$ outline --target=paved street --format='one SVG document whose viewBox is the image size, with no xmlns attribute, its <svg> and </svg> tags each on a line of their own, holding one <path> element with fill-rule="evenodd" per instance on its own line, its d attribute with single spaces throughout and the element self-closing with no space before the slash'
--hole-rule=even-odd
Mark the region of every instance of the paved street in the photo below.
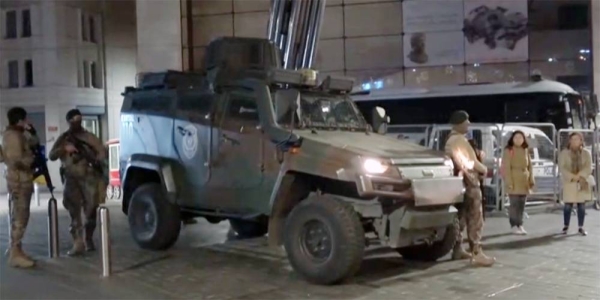
<svg viewBox="0 0 600 300">
<path fill-rule="evenodd" d="M 506 218 L 496 217 L 487 219 L 485 238 L 485 249 L 499 260 L 493 268 L 471 268 L 464 263 L 445 260 L 435 264 L 406 262 L 396 253 L 381 249 L 371 249 L 357 277 L 340 286 L 327 287 L 311 285 L 299 278 L 290 268 L 281 252 L 265 248 L 265 239 L 243 240 L 227 240 L 228 222 L 212 225 L 200 219 L 198 224 L 186 226 L 175 247 L 165 252 L 153 252 L 141 250 L 134 245 L 118 202 L 109 201 L 113 247 L 113 275 L 107 279 L 100 278 L 101 268 L 98 252 L 81 258 L 70 258 L 63 256 L 70 244 L 68 232 L 68 218 L 64 210 L 60 210 L 60 244 L 63 255 L 60 259 L 47 259 L 47 226 L 46 199 L 43 199 L 41 208 L 32 203 L 32 215 L 25 242 L 25 249 L 39 261 L 36 270 L 16 270 L 8 267 L 4 255 L 0 264 L 0 299 L 7 299 L 236 299 L 523 299 L 600 299 L 600 212 L 588 208 L 587 229 L 590 234 L 586 238 L 576 235 L 574 225 L 571 234 L 563 236 L 556 233 L 562 228 L 561 214 L 535 214 L 525 221 L 529 236 L 519 237 L 510 235 Z M 3 196 L 0 202 L 0 250 L 5 251 L 7 246 L 7 203 Z"/>
</svg>

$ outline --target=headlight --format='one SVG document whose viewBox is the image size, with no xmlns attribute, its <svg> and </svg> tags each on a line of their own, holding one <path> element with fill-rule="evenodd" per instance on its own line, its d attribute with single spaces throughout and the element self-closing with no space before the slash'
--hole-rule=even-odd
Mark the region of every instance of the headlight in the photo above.
<svg viewBox="0 0 600 300">
<path fill-rule="evenodd" d="M 367 173 L 376 174 L 381 174 L 385 172 L 387 170 L 388 166 L 383 164 L 381 161 L 374 159 L 366 159 L 363 164 L 363 167 Z"/>
<path fill-rule="evenodd" d="M 444 165 L 452 168 L 453 169 L 454 169 L 454 165 L 452 160 L 451 159 L 447 159 L 444 161 Z"/>
</svg>

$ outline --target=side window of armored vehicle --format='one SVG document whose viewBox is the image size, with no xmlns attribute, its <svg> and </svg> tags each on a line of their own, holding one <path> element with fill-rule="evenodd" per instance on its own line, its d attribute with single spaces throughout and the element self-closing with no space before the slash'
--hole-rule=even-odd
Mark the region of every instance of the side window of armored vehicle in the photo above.
<svg viewBox="0 0 600 300">
<path fill-rule="evenodd" d="M 172 103 L 171 98 L 163 95 L 158 96 L 150 95 L 135 95 L 132 100 L 131 109 L 137 112 L 155 114 L 167 114 L 172 107 Z"/>
<path fill-rule="evenodd" d="M 212 111 L 214 102 L 214 96 L 211 94 L 207 94 L 192 93 L 188 94 L 183 94 L 178 96 L 177 107 L 178 114 L 188 118 L 193 121 L 198 122 L 204 120 L 211 120 L 208 117 Z"/>
<path fill-rule="evenodd" d="M 241 127 L 255 127 L 260 124 L 257 106 L 254 98 L 244 95 L 236 93 L 231 93 L 229 98 L 225 116 L 222 124 L 224 129 L 234 130 L 236 131 L 241 129 Z"/>
</svg>

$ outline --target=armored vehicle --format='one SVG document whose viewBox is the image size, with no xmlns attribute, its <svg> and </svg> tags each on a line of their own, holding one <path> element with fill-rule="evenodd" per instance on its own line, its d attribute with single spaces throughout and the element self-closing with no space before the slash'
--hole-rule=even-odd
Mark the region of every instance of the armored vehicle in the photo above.
<svg viewBox="0 0 600 300">
<path fill-rule="evenodd" d="M 276 247 L 284 246 L 293 269 L 310 281 L 319 284 L 335 284 L 354 274 L 360 266 L 366 246 L 375 243 L 396 249 L 407 259 L 434 261 L 448 253 L 455 242 L 456 210 L 453 205 L 463 199 L 463 179 L 454 175 L 452 162 L 440 153 L 420 146 L 386 137 L 375 131 L 383 132 L 389 120 L 381 107 L 373 110 L 376 128 L 368 125 L 349 96 L 353 83 L 352 79 L 330 76 L 317 85 L 315 72 L 310 70 L 282 70 L 279 50 L 268 40 L 240 38 L 221 38 L 209 44 L 206 57 L 206 72 L 199 74 L 174 72 L 154 73 L 143 75 L 138 86 L 125 89 L 121 113 L 120 164 L 123 192 L 123 212 L 127 214 L 133 238 L 142 248 L 160 250 L 168 248 L 177 241 L 182 221 L 201 216 L 214 224 L 227 219 L 237 234 L 243 237 L 268 236 L 269 245 Z"/>
</svg>

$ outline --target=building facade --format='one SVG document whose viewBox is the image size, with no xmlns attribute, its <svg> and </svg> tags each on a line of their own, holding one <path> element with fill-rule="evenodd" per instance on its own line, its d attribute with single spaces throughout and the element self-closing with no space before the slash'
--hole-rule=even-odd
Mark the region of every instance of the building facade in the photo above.
<svg viewBox="0 0 600 300">
<path fill-rule="evenodd" d="M 47 149 L 51 148 L 59 134 L 67 129 L 66 112 L 73 108 L 78 108 L 84 116 L 83 126 L 105 140 L 109 135 L 110 125 L 118 120 L 107 120 L 106 103 L 120 102 L 120 93 L 126 83 L 134 83 L 135 71 L 135 1 L 128 1 L 131 5 L 127 17 L 131 26 L 112 14 L 117 22 L 106 26 L 107 34 L 103 35 L 102 8 L 99 1 L 47 1 L 2 1 L 0 19 L 0 65 L 3 69 L 0 73 L 0 124 L 3 128 L 7 125 L 6 112 L 12 106 L 22 106 L 27 110 L 29 119 L 37 129 L 41 142 Z M 49 163 L 49 167 L 55 186 L 61 189 L 58 170 L 58 163 Z M 106 63 L 110 67 L 110 72 L 104 72 L 104 53 L 111 61 Z M 0 180 L 0 191 L 5 189 L 5 180 Z M 103 42 L 111 45 L 103 48 Z M 123 6 L 127 1 L 118 5 Z"/>
<path fill-rule="evenodd" d="M 103 1 L 14 0 L 0 2 L 0 53 L 0 125 L 4 127 L 6 110 L 15 104 L 26 107 L 35 126 L 46 130 L 40 130 L 47 148 L 66 127 L 65 112 L 76 106 L 86 115 L 88 127 L 104 139 L 119 138 L 119 113 L 124 87 L 135 85 L 136 74 L 153 71 L 202 69 L 205 50 L 211 39 L 222 36 L 266 37 L 271 0 L 184 0 L 150 1 L 143 0 Z M 580 90 L 600 90 L 600 1 L 589 0 L 338 0 L 327 0 L 315 67 L 323 74 L 347 75 L 356 78 L 359 84 L 372 88 L 424 87 L 439 85 L 527 80 L 532 73 L 540 73 L 545 77 L 566 82 Z M 466 36 L 464 20 L 475 21 L 471 13 L 483 5 L 488 7 L 488 14 L 502 16 L 512 25 L 503 33 L 517 41 L 513 49 L 493 51 L 484 36 L 473 39 L 475 28 Z M 524 18 L 528 26 L 524 33 L 518 29 Z M 51 164 L 52 176 L 57 179 L 57 164 Z M 420 46 L 426 55 L 413 55 Z M 508 13 L 500 12 L 497 7 L 503 7 Z M 499 48 L 507 48 L 505 41 Z M 4 182 L 0 179 L 0 191 Z"/>
</svg>

